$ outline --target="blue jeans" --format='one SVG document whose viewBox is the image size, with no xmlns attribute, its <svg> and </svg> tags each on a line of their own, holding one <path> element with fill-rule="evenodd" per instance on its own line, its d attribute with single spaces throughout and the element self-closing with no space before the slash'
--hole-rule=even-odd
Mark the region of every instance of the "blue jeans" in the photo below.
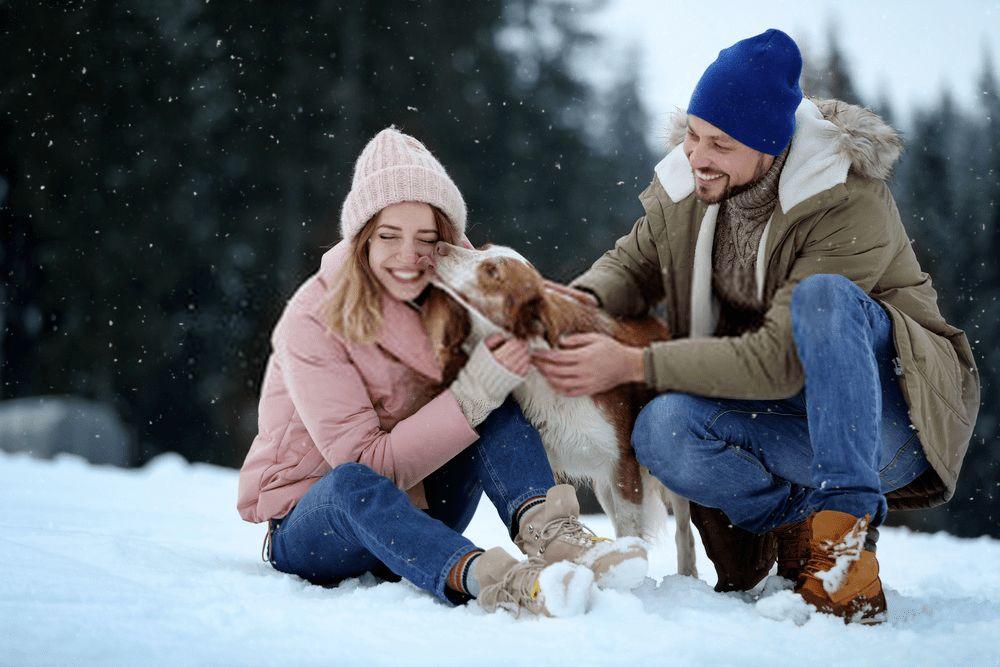
<svg viewBox="0 0 1000 667">
<path fill-rule="evenodd" d="M 908 410 L 895 373 L 892 322 L 887 312 L 851 281 L 841 276 L 813 275 L 795 287 L 791 303 L 792 335 L 805 375 L 805 389 L 790 399 L 773 401 L 712 399 L 679 393 L 661 394 L 641 410 L 631 438 L 638 460 L 668 487 L 700 505 L 722 509 L 734 524 L 758 534 L 805 517 L 819 509 L 838 510 L 859 517 L 870 514 L 874 525 L 879 525 L 888 511 L 884 494 L 907 485 L 929 467 L 915 430 L 909 422 Z"/>
<path fill-rule="evenodd" d="M 512 519 L 516 510 L 528 499 L 545 494 L 555 483 L 538 432 L 527 422 L 516 403 L 509 398 L 478 427 L 479 439 L 424 480 L 429 509 L 419 510 L 389 479 L 356 462 L 339 465 L 314 484 L 283 519 L 272 521 L 270 564 L 280 571 L 295 574 L 317 584 L 330 585 L 384 567 L 443 600 L 456 603 L 463 599 L 445 586 L 451 568 L 476 546 L 460 534 L 471 520 L 484 490 L 513 534 Z"/>
</svg>

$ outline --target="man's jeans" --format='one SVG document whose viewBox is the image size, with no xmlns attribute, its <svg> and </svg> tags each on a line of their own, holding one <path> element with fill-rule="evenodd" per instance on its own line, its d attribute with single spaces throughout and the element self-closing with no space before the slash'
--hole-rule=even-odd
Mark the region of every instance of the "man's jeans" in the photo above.
<svg viewBox="0 0 1000 667">
<path fill-rule="evenodd" d="M 793 340 L 805 373 L 805 389 L 791 399 L 774 401 L 713 399 L 678 393 L 661 394 L 640 412 L 631 438 L 639 461 L 669 488 L 701 505 L 722 509 L 733 523 L 756 534 L 801 519 L 817 509 L 837 510 L 861 517 L 869 513 L 875 526 L 883 520 L 887 508 L 884 494 L 907 485 L 928 467 L 896 376 L 891 319 L 884 309 L 847 278 L 830 275 L 814 275 L 802 281 L 793 291 L 791 310 Z"/>
<path fill-rule="evenodd" d="M 429 509 L 421 510 L 412 505 L 407 495 L 385 477 L 358 463 L 340 464 L 312 486 L 284 519 L 273 521 L 270 562 L 278 570 L 300 576 L 314 583 L 328 585 L 384 567 L 444 600 L 454 602 L 462 599 L 444 587 L 451 567 L 463 556 L 478 547 L 460 534 L 471 520 L 484 489 L 506 525 L 511 526 L 514 513 L 528 498 L 545 495 L 555 482 L 538 432 L 527 422 L 516 403 L 510 398 L 480 425 L 478 440 L 424 480 Z"/>
</svg>

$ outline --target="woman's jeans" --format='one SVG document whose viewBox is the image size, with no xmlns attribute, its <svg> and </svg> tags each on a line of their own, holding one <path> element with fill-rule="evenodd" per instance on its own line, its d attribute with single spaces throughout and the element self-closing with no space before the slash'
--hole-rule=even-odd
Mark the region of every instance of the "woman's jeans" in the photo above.
<svg viewBox="0 0 1000 667">
<path fill-rule="evenodd" d="M 870 515 L 874 526 L 882 522 L 887 509 L 884 494 L 907 485 L 929 467 L 898 383 L 891 319 L 884 309 L 847 278 L 816 274 L 796 285 L 791 303 L 792 335 L 805 375 L 805 390 L 787 400 L 724 400 L 674 393 L 660 395 L 641 410 L 631 438 L 639 461 L 669 488 L 699 504 L 723 510 L 733 523 L 756 534 L 804 518 L 816 510 L 836 510 L 860 517 Z"/>
<path fill-rule="evenodd" d="M 278 570 L 300 576 L 314 583 L 328 585 L 384 567 L 445 601 L 456 602 L 463 599 L 445 586 L 451 568 L 476 546 L 460 534 L 471 520 L 484 490 L 507 526 L 511 527 L 514 512 L 529 498 L 545 495 L 555 482 L 538 432 L 529 424 L 515 402 L 509 398 L 478 427 L 479 439 L 424 480 L 429 510 L 417 509 L 405 494 L 387 478 L 358 463 L 340 464 L 312 486 L 284 519 L 272 521 L 270 563 Z"/>
</svg>

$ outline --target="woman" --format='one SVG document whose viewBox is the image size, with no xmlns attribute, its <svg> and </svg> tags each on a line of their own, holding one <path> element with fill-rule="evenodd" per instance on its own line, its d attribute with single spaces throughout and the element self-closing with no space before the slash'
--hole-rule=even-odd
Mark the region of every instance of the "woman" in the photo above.
<svg viewBox="0 0 1000 667">
<path fill-rule="evenodd" d="M 361 152 L 341 215 L 342 241 L 324 255 L 320 271 L 298 288 L 276 326 L 260 399 L 258 432 L 241 471 L 238 508 L 244 520 L 270 523 L 264 553 L 273 567 L 324 585 L 370 571 L 390 577 L 387 570 L 452 603 L 476 597 L 483 606 L 552 616 L 584 611 L 594 578 L 632 587 L 638 580 L 622 582 L 621 571 L 645 573 L 645 551 L 616 548 L 577 522 L 578 506 L 572 486 L 556 486 L 539 437 L 508 395 L 531 368 L 525 341 L 494 338 L 476 348 L 450 387 L 441 392 L 442 374 L 420 317 L 418 300 L 428 288 L 430 262 L 437 242 L 464 239 L 466 208 L 460 192 L 435 157 L 418 140 L 390 128 L 379 133 Z M 485 552 L 462 535 L 484 490 L 528 559 L 517 562 L 498 546 Z"/>
</svg>

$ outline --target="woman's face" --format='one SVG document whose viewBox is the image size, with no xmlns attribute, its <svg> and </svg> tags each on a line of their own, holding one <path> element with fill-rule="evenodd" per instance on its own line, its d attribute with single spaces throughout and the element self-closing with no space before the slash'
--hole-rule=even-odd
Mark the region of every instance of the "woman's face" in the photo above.
<svg viewBox="0 0 1000 667">
<path fill-rule="evenodd" d="M 410 300 L 418 296 L 428 285 L 430 276 L 427 270 L 418 266 L 418 260 L 423 256 L 431 256 L 439 238 L 433 210 L 430 205 L 420 202 L 403 202 L 386 207 L 377 215 L 375 231 L 369 242 L 368 258 L 372 271 L 385 290 L 393 297 L 399 300 Z"/>
</svg>

